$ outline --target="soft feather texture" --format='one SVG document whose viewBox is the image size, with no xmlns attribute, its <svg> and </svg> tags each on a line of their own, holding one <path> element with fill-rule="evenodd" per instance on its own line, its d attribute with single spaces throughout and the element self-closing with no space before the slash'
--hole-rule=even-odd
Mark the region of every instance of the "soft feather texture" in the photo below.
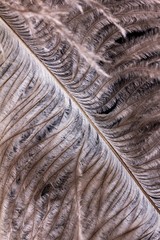
<svg viewBox="0 0 160 240">
<path fill-rule="evenodd" d="M 0 13 L 2 17 L 0 39 L 1 45 L 1 101 L 0 128 L 1 140 L 0 144 L 1 156 L 0 174 L 1 182 L 0 194 L 1 218 L 1 239 L 8 239 L 114 239 L 138 240 L 143 239 L 159 240 L 160 232 L 159 208 L 160 204 L 160 173 L 159 132 L 160 120 L 159 116 L 160 88 L 159 71 L 160 73 L 159 58 L 160 49 L 159 24 L 160 6 L 159 1 L 124 1 L 95 1 L 76 1 L 71 9 L 72 1 L 43 1 L 43 12 L 42 16 L 36 11 L 37 1 L 21 1 L 26 9 L 25 14 L 20 7 L 18 12 L 15 6 L 1 1 Z M 52 20 L 55 10 L 64 12 L 65 6 L 67 11 L 56 19 L 60 22 L 61 30 L 56 30 L 57 25 Z M 116 22 L 110 21 L 105 14 L 107 10 Z M 45 17 L 45 12 L 51 12 L 53 7 L 53 16 Z M 126 38 L 122 34 L 121 28 L 126 30 Z M 71 42 L 71 32 L 74 38 Z M 36 7 L 33 12 L 32 6 Z M 13 33 L 12 28 L 18 35 Z"/>
</svg>

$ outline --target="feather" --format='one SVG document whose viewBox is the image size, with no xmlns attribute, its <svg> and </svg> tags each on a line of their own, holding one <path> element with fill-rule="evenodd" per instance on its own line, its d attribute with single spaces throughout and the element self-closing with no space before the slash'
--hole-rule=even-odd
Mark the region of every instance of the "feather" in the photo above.
<svg viewBox="0 0 160 240">
<path fill-rule="evenodd" d="M 65 240 L 76 239 L 141 240 L 159 240 L 160 232 L 160 219 L 159 215 L 160 201 L 159 179 L 160 159 L 159 137 L 160 131 L 159 113 L 160 101 L 159 26 L 160 4 L 158 0 L 138 0 L 134 1 L 126 0 L 85 1 L 61 0 L 32 1 L 28 0 L 6 1 L 0 0 L 0 100 L 0 239 L 31 239 L 61 239 Z"/>
</svg>

